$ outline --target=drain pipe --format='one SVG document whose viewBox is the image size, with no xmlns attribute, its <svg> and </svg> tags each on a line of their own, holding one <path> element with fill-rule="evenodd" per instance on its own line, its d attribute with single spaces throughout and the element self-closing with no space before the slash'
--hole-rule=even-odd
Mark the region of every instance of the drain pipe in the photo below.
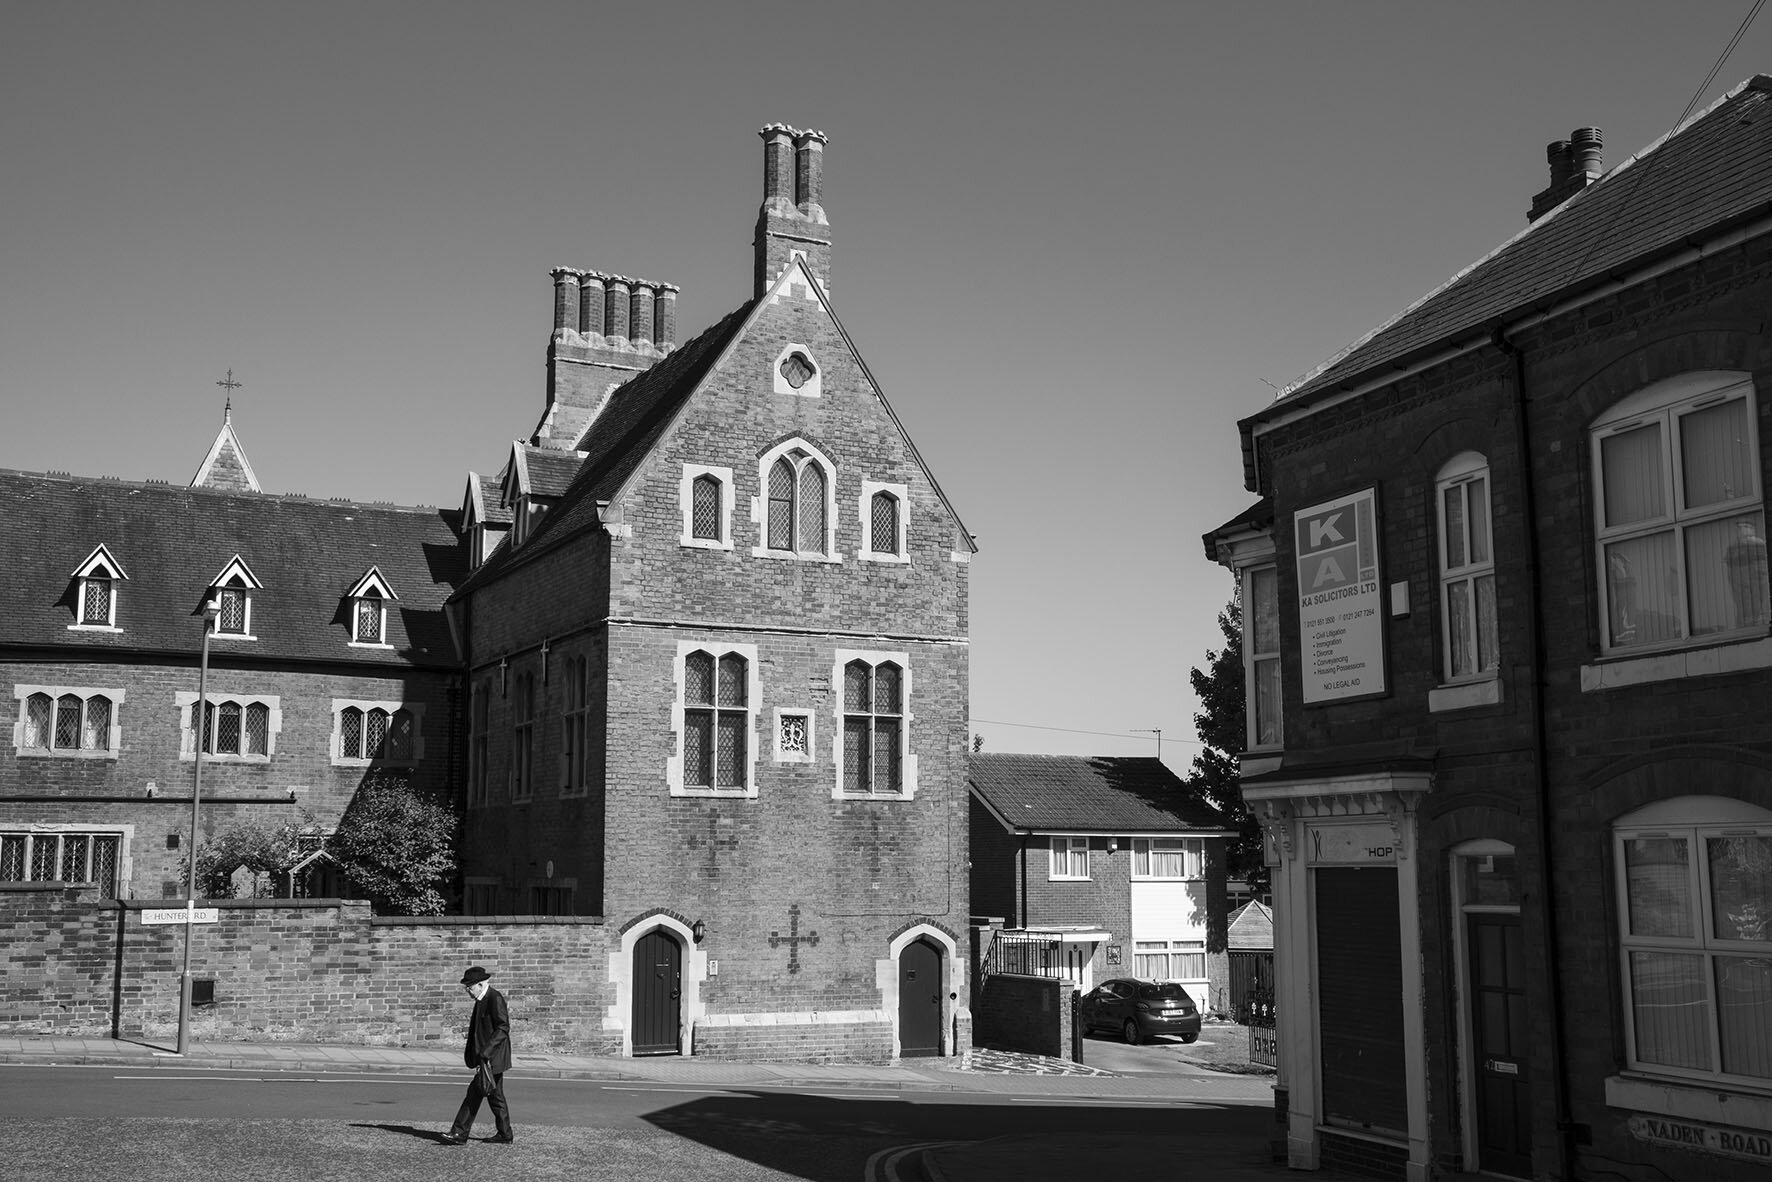
<svg viewBox="0 0 1772 1182">
<path fill-rule="evenodd" d="M 1521 469 L 1520 491 L 1521 513 L 1525 528 L 1527 578 L 1532 607 L 1528 615 L 1531 637 L 1532 749 L 1535 761 L 1541 867 L 1541 917 L 1545 934 L 1553 1026 L 1551 1076 L 1561 1178 L 1575 1178 L 1574 1137 L 1565 1071 L 1566 1051 L 1565 1013 L 1561 988 L 1560 947 L 1553 881 L 1553 845 L 1554 823 L 1548 783 L 1549 758 L 1545 671 L 1547 667 L 1540 551 L 1536 506 L 1533 454 L 1527 403 L 1526 365 L 1523 351 L 1507 338 L 1504 328 L 1496 327 L 1490 340 L 1512 363 L 1516 437 Z"/>
</svg>

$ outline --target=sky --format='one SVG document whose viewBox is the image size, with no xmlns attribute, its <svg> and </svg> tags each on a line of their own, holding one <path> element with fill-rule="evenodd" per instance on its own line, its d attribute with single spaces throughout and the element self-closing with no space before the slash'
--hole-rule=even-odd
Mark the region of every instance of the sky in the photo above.
<svg viewBox="0 0 1772 1182">
<path fill-rule="evenodd" d="M 1548 174 L 1543 146 L 1581 126 L 1602 128 L 1608 167 L 1671 130 L 1748 14 L 1753 2 L 1194 3 L 562 3 L 0 4 L 0 468 L 190 482 L 222 422 L 224 373 L 234 372 L 233 425 L 266 491 L 455 507 L 470 469 L 493 473 L 542 412 L 554 266 L 575 266 L 677 283 L 680 341 L 748 298 L 765 123 L 823 130 L 835 308 L 980 550 L 972 565 L 971 715 L 986 751 L 1149 756 L 1185 773 L 1197 747 L 1189 669 L 1206 664 L 1233 578 L 1206 559 L 1200 536 L 1248 506 L 1236 425 L 1284 387 L 1515 233 Z M 1751 24 L 1700 103 L 1772 64 L 1772 16 Z"/>
</svg>

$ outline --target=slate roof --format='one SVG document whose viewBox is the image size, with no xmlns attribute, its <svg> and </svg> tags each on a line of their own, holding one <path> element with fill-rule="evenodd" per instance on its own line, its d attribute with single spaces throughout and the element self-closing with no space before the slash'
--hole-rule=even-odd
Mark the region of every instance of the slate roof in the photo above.
<svg viewBox="0 0 1772 1182">
<path fill-rule="evenodd" d="M 520 443 L 515 446 L 528 475 L 528 490 L 531 495 L 558 498 L 567 492 L 584 459 L 575 452 L 566 452 Z"/>
<path fill-rule="evenodd" d="M 969 756 L 968 780 L 972 791 L 1016 831 L 1083 833 L 1144 833 L 1168 831 L 1207 835 L 1230 832 L 1217 812 L 1198 797 L 1157 758 L 1062 756 L 980 752 Z"/>
<path fill-rule="evenodd" d="M 1382 369 L 1405 366 L 1449 345 L 1486 335 L 1507 318 L 1549 307 L 1584 288 L 1607 282 L 1619 274 L 1772 211 L 1772 78 L 1757 74 L 1674 132 L 1607 173 L 1491 253 L 1282 392 L 1279 401 L 1245 421 L 1254 422 L 1318 395 L 1356 386 Z"/>
<path fill-rule="evenodd" d="M 102 650 L 194 654 L 201 640 L 200 606 L 211 580 L 238 553 L 264 586 L 252 598 L 253 641 L 219 641 L 211 653 L 246 655 L 256 662 L 283 660 L 452 668 L 458 660 L 441 608 L 448 591 L 465 576 L 464 555 L 456 530 L 460 513 L 100 479 L 0 471 L 0 508 L 8 527 L 0 533 L 0 649 Z M 68 629 L 74 621 L 74 570 L 100 543 L 106 546 L 130 577 L 118 585 L 117 633 Z M 387 604 L 387 649 L 351 648 L 346 594 L 372 566 L 378 568 L 399 598 Z"/>
<path fill-rule="evenodd" d="M 1270 951 L 1274 948 L 1273 929 L 1272 909 L 1256 899 L 1237 909 L 1230 917 L 1227 930 L 1227 948 L 1231 951 Z"/>
<path fill-rule="evenodd" d="M 585 454 L 559 504 L 543 518 L 534 535 L 522 547 L 502 546 L 471 577 L 463 588 L 478 586 L 600 524 L 598 503 L 609 501 L 648 454 L 655 443 L 745 322 L 756 303 L 749 301 L 613 392 L 588 434 L 577 446 Z M 539 451 L 531 448 L 528 459 L 533 463 Z"/>
</svg>

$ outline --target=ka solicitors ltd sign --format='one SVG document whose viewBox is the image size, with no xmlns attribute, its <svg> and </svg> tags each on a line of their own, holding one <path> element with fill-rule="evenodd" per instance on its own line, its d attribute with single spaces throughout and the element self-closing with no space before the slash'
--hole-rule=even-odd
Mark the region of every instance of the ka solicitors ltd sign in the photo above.
<svg viewBox="0 0 1772 1182">
<path fill-rule="evenodd" d="M 1384 692 L 1383 621 L 1376 518 L 1376 489 L 1368 489 L 1294 513 L 1300 617 L 1302 700 L 1309 704 Z"/>
</svg>

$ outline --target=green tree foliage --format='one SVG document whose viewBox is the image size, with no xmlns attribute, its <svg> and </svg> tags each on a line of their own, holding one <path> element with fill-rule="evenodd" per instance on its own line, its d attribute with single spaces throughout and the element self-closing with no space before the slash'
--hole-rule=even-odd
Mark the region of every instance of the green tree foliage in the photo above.
<svg viewBox="0 0 1772 1182">
<path fill-rule="evenodd" d="M 457 871 L 455 850 L 460 820 L 444 799 L 414 788 L 404 772 L 376 769 L 365 778 L 326 846 L 350 881 L 367 895 L 378 913 L 410 916 L 443 914 L 447 903 L 445 890 Z"/>
<path fill-rule="evenodd" d="M 1237 756 L 1246 746 L 1246 709 L 1240 602 L 1235 597 L 1217 617 L 1225 642 L 1223 649 L 1207 652 L 1206 668 L 1193 667 L 1189 676 L 1202 708 L 1194 718 L 1202 748 L 1194 758 L 1188 778 L 1188 784 L 1213 805 L 1237 832 L 1227 847 L 1227 875 L 1262 891 L 1268 887 L 1269 873 L 1263 861 L 1263 842 L 1259 824 L 1248 810 L 1241 796 Z"/>
</svg>

